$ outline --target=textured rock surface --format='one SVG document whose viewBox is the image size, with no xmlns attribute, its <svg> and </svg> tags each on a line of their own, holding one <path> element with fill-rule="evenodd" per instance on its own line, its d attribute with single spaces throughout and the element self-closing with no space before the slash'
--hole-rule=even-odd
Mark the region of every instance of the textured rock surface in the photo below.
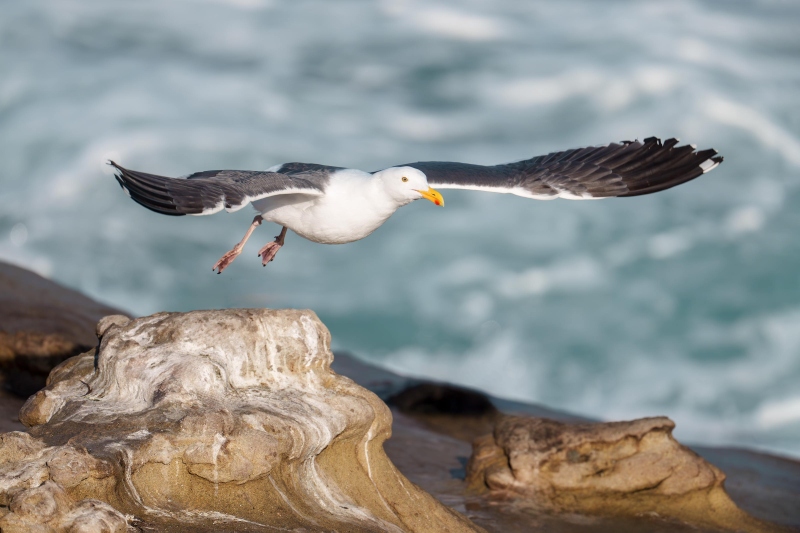
<svg viewBox="0 0 800 533">
<path fill-rule="evenodd" d="M 97 342 L 94 332 L 97 321 L 106 315 L 117 314 L 121 312 L 99 303 L 75 291 L 68 289 L 27 270 L 0 261 L 0 370 L 4 377 L 5 385 L 18 394 L 27 396 L 43 387 L 47 376 L 51 369 L 67 358 L 84 352 L 95 346 Z"/>
<path fill-rule="evenodd" d="M 392 438 L 385 445 L 388 456 L 409 479 L 489 531 L 500 533 L 526 533 L 534 531 L 553 533 L 615 533 L 630 532 L 665 533 L 716 533 L 722 530 L 742 530 L 739 523 L 728 525 L 691 523 L 691 514 L 684 519 L 651 513 L 627 515 L 569 512 L 559 513 L 546 508 L 537 508 L 525 497 L 494 498 L 491 492 L 480 494 L 465 494 L 465 467 L 472 452 L 472 443 L 476 437 L 491 433 L 499 420 L 507 415 L 543 417 L 573 424 L 593 421 L 572 414 L 553 410 L 539 405 L 514 402 L 489 396 L 484 396 L 497 410 L 494 417 L 485 402 L 474 398 L 480 392 L 461 389 L 453 394 L 448 392 L 459 387 L 398 375 L 343 353 L 337 353 L 333 368 L 373 391 L 395 407 Z M 760 524 L 762 531 L 800 531 L 800 462 L 755 451 L 720 448 L 692 447 L 696 452 L 726 473 L 725 489 L 739 508 L 757 518 L 776 525 Z M 707 496 L 701 490 L 698 496 L 703 501 Z"/>
<path fill-rule="evenodd" d="M 673 422 L 665 417 L 649 418 L 626 422 L 567 424 L 543 418 L 503 416 L 499 419 L 492 434 L 476 439 L 467 469 L 467 484 L 477 492 L 489 491 L 493 497 L 523 499 L 533 507 L 561 512 L 581 512 L 630 516 L 650 514 L 676 518 L 698 525 L 746 531 L 769 531 L 773 528 L 752 518 L 736 507 L 723 488 L 724 473 L 672 438 Z"/>
<path fill-rule="evenodd" d="M 493 431 L 498 421 L 510 415 L 553 419 L 571 424 L 588 423 L 588 419 L 533 404 L 515 402 L 484 395 L 484 401 L 475 397 L 479 392 L 398 375 L 344 353 L 337 353 L 333 368 L 378 394 L 394 407 L 393 437 L 385 444 L 387 454 L 393 462 L 410 480 L 489 531 L 500 533 L 526 533 L 538 531 L 550 533 L 717 533 L 722 530 L 753 530 L 751 520 L 725 524 L 692 521 L 693 514 L 662 515 L 657 512 L 614 514 L 576 511 L 554 512 L 552 508 L 534 505 L 523 495 L 506 492 L 504 498 L 498 491 L 470 492 L 465 490 L 466 466 L 471 455 L 473 439 Z M 726 472 L 725 488 L 737 506 L 764 522 L 757 523 L 760 531 L 800 532 L 800 462 L 753 451 L 718 448 L 693 448 L 702 456 Z M 486 399 L 497 410 L 492 418 Z M 700 490 L 697 496 L 703 502 L 708 496 Z M 742 513 L 734 511 L 734 521 Z"/>
<path fill-rule="evenodd" d="M 82 486 L 93 483 L 110 486 L 113 469 L 109 463 L 95 459 L 83 449 L 72 446 L 51 447 L 23 432 L 14 432 L 0 435 L 0 502 L 6 514 L 0 519 L 0 529 L 5 533 L 22 533 L 35 531 L 48 532 L 68 531 L 73 532 L 98 532 L 121 533 L 129 530 L 126 517 L 106 503 L 93 499 L 81 497 Z"/>
<path fill-rule="evenodd" d="M 159 314 L 129 321 L 126 317 L 105 317 L 97 327 L 102 339 L 97 357 L 93 352 L 68 360 L 52 372 L 46 388 L 30 398 L 19 417 L 30 428 L 30 437 L 17 433 L 6 434 L 14 443 L 0 449 L 0 489 L 8 507 L 0 525 L 30 522 L 31 517 L 13 502 L 32 489 L 46 494 L 53 524 L 76 517 L 113 521 L 130 514 L 127 523 L 145 530 L 196 531 L 262 531 L 268 527 L 347 531 L 476 531 L 476 527 L 404 478 L 385 456 L 382 445 L 390 433 L 391 413 L 373 393 L 330 371 L 329 333 L 311 311 L 228 310 Z"/>
</svg>

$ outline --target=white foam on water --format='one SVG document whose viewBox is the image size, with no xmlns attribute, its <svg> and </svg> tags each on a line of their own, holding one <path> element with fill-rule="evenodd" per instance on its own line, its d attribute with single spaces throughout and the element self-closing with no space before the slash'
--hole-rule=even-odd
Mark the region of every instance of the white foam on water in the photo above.
<svg viewBox="0 0 800 533">
<path fill-rule="evenodd" d="M 789 163 L 795 166 L 800 166 L 800 134 L 790 131 L 780 125 L 774 120 L 754 108 L 741 103 L 722 99 L 715 99 L 709 101 L 705 107 L 708 116 L 726 125 L 739 128 L 749 133 L 766 147 L 778 153 Z"/>
<path fill-rule="evenodd" d="M 642 353 L 635 357 L 624 356 L 615 366 L 600 369 L 574 361 L 564 362 L 531 338 L 523 338 L 494 324 L 488 337 L 465 352 L 431 353 L 420 347 L 403 348 L 385 358 L 386 365 L 397 372 L 457 383 L 482 390 L 500 397 L 541 403 L 576 413 L 608 420 L 622 420 L 648 416 L 667 415 L 677 422 L 676 436 L 686 442 L 725 445 L 751 446 L 800 458 L 800 452 L 789 443 L 800 437 L 800 398 L 793 396 L 736 407 L 741 398 L 758 398 L 768 386 L 776 387 L 772 394 L 790 394 L 794 388 L 793 381 L 785 376 L 796 376 L 800 365 L 794 356 L 796 343 L 800 342 L 799 329 L 789 330 L 789 324 L 800 324 L 795 311 L 786 316 L 765 317 L 755 323 L 740 324 L 733 334 L 741 336 L 750 344 L 750 352 L 741 359 L 723 364 L 689 360 L 676 353 Z M 772 357 L 768 366 L 760 353 L 780 354 L 778 363 Z M 770 434 L 776 440 L 770 444 Z"/>
<path fill-rule="evenodd" d="M 555 291 L 565 291 L 569 292 L 589 290 L 602 285 L 604 280 L 603 267 L 593 258 L 585 256 L 568 257 L 546 267 L 528 268 L 521 272 L 502 275 L 494 275 L 497 292 L 507 298 L 513 299 Z"/>
<path fill-rule="evenodd" d="M 409 26 L 436 36 L 459 40 L 477 42 L 492 41 L 502 38 L 506 32 L 505 24 L 495 17 L 476 13 L 444 4 L 435 5 L 409 0 L 384 0 L 381 4 L 384 12 L 389 15 L 407 20 Z"/>
<path fill-rule="evenodd" d="M 800 422 L 800 396 L 794 396 L 781 401 L 771 401 L 761 405 L 756 412 L 756 419 L 760 426 L 766 429 L 770 429 Z"/>
</svg>

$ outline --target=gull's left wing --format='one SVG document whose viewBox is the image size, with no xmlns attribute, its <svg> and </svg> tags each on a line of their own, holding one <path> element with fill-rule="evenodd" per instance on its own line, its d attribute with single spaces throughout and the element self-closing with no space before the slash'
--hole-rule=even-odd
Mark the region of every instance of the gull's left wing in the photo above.
<svg viewBox="0 0 800 533">
<path fill-rule="evenodd" d="M 699 151 L 692 145 L 677 146 L 678 139 L 669 139 L 662 143 L 659 138 L 651 137 L 642 141 L 625 141 L 604 146 L 567 150 L 508 164 L 485 166 L 451 162 L 420 162 L 397 166 L 410 166 L 425 173 L 431 187 L 446 189 L 468 189 L 511 194 L 542 200 L 558 198 L 579 199 L 637 196 L 661 191 L 689 181 L 715 168 L 724 160 L 713 148 Z"/>
<path fill-rule="evenodd" d="M 110 160 L 108 163 L 117 170 L 115 176 L 121 187 L 134 201 L 155 212 L 172 216 L 213 214 L 224 209 L 230 212 L 236 211 L 256 200 L 276 195 L 299 194 L 315 197 L 323 195 L 327 182 L 327 174 L 318 170 L 319 165 L 288 164 L 287 173 L 270 171 L 217 170 L 198 172 L 183 178 L 172 178 L 126 169 Z"/>
</svg>

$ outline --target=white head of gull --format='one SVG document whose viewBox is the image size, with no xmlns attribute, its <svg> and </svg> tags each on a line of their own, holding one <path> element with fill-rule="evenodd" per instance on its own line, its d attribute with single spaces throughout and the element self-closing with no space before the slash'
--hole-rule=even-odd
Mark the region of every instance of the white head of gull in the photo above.
<svg viewBox="0 0 800 533">
<path fill-rule="evenodd" d="M 405 166 L 403 167 L 393 167 L 374 173 L 372 179 L 378 182 L 383 189 L 396 203 L 398 208 L 419 199 L 428 199 L 436 205 L 444 206 L 443 196 L 437 191 L 431 188 L 424 173 L 412 167 Z"/>
</svg>

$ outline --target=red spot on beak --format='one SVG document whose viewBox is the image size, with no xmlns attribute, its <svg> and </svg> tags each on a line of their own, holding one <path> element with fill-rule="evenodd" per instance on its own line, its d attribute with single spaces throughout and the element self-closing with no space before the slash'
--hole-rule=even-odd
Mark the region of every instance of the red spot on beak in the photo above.
<svg viewBox="0 0 800 533">
<path fill-rule="evenodd" d="M 440 205 L 441 205 L 439 200 L 435 200 L 435 205 L 439 206 Z"/>
</svg>

